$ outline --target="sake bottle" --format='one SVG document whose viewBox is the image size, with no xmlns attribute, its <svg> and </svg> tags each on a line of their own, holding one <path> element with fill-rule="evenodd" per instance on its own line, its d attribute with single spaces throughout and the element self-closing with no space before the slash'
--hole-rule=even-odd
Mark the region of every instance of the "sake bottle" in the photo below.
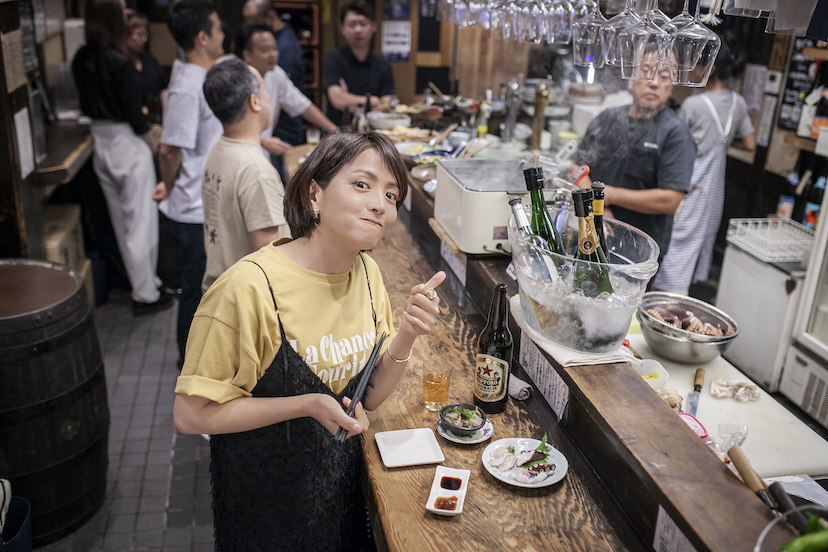
<svg viewBox="0 0 828 552">
<path fill-rule="evenodd" d="M 479 337 L 475 361 L 474 404 L 489 415 L 505 411 L 508 400 L 508 387 L 513 349 L 513 339 L 508 325 L 509 317 L 509 306 L 506 285 L 498 282 L 495 287 L 486 325 Z"/>
<path fill-rule="evenodd" d="M 604 200 L 604 192 L 605 186 L 603 182 L 597 181 L 593 181 L 592 185 L 593 197 L 592 208 L 595 227 L 601 247 L 605 255 L 609 255 L 609 251 L 604 232 L 603 218 Z"/>
<path fill-rule="evenodd" d="M 573 285 L 577 289 L 581 289 L 586 297 L 595 297 L 604 292 L 613 293 L 613 289 L 610 281 L 607 259 L 599 241 L 594 222 L 592 208 L 593 194 L 592 190 L 578 190 L 572 192 L 579 229 L 579 243 L 576 258 L 581 261 L 590 261 L 594 264 L 580 262 L 576 263 Z"/>
<path fill-rule="evenodd" d="M 543 251 L 549 251 L 549 245 L 546 240 L 532 232 L 529 220 L 524 209 L 521 199 L 516 197 L 509 201 L 514 215 L 515 224 L 522 239 L 525 243 L 525 250 L 518 253 L 520 256 L 519 263 L 528 268 L 535 280 L 544 281 L 551 279 L 553 276 L 550 272 L 544 257 L 548 257 Z M 553 275 L 557 277 L 557 270 Z"/>
<path fill-rule="evenodd" d="M 561 237 L 554 225 L 546 205 L 543 192 L 544 186 L 544 182 L 543 171 L 541 167 L 532 167 L 523 171 L 527 188 L 530 194 L 532 208 L 531 225 L 531 229 L 533 233 L 540 236 L 548 242 L 550 251 L 561 255 L 565 254 Z"/>
</svg>

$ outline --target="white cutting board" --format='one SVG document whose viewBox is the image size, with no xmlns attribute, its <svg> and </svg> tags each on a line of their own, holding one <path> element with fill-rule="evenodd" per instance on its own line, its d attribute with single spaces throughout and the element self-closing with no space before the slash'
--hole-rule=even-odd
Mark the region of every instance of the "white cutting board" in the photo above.
<svg viewBox="0 0 828 552">
<path fill-rule="evenodd" d="M 695 370 L 702 366 L 705 370 L 705 380 L 699 399 L 697 418 L 707 430 L 711 437 L 719 437 L 718 423 L 730 423 L 748 426 L 748 436 L 741 448 L 758 474 L 763 478 L 804 473 L 816 478 L 828 475 L 828 442 L 816 433 L 763 390 L 759 388 L 760 399 L 743 404 L 732 399 L 718 399 L 711 396 L 709 392 L 711 382 L 717 377 L 725 381 L 742 381 L 750 379 L 721 356 L 706 364 L 680 364 L 660 357 L 651 350 L 641 334 L 629 334 L 628 338 L 632 347 L 644 358 L 658 360 L 664 367 L 669 375 L 665 388 L 674 389 L 683 397 L 683 409 L 686 409 L 688 392 L 692 391 Z"/>
</svg>

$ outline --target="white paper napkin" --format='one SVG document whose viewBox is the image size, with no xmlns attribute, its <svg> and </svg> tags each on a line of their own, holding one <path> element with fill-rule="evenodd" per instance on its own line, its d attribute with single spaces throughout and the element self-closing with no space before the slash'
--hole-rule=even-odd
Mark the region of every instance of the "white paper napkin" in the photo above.
<svg viewBox="0 0 828 552">
<path fill-rule="evenodd" d="M 528 399 L 531 393 L 531 385 L 510 373 L 508 388 L 509 396 L 516 400 L 520 400 L 522 401 Z"/>
<path fill-rule="evenodd" d="M 510 307 L 514 318 L 520 328 L 540 347 L 554 358 L 562 366 L 566 367 L 570 366 L 604 364 L 620 362 L 628 362 L 634 367 L 643 365 L 642 361 L 636 358 L 627 348 L 622 346 L 615 352 L 599 354 L 578 352 L 561 346 L 550 341 L 528 326 L 523 317 L 518 296 L 513 296 L 510 300 Z"/>
</svg>

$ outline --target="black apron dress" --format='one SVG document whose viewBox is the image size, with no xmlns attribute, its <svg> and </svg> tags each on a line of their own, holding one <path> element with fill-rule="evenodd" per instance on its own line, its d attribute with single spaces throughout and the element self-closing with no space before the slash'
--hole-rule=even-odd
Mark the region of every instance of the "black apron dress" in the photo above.
<svg viewBox="0 0 828 552">
<path fill-rule="evenodd" d="M 323 551 L 329 552 L 358 550 L 365 533 L 365 505 L 360 482 L 362 455 L 359 438 L 348 438 L 344 444 L 337 443 L 331 433 L 314 418 L 305 417 L 246 432 L 211 436 L 211 470 L 215 540 L 215 550 L 222 552 Z M 281 345 L 275 359 L 253 389 L 252 397 L 286 397 L 314 393 L 329 394 L 341 403 L 344 396 L 352 397 L 364 371 L 353 378 L 339 395 L 334 394 L 316 375 L 289 343 L 279 316 L 269 279 L 268 284 L 280 328 Z M 371 298 L 371 307 L 376 327 L 376 316 Z"/>
</svg>

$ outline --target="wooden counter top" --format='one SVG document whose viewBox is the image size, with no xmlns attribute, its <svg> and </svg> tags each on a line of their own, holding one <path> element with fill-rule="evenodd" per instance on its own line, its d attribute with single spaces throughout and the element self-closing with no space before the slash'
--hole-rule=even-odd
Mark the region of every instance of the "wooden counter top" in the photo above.
<svg viewBox="0 0 828 552">
<path fill-rule="evenodd" d="M 380 550 L 402 551 L 441 550 L 451 551 L 524 550 L 596 551 L 601 550 L 647 550 L 647 546 L 640 540 L 591 470 L 589 464 L 557 421 L 555 416 L 537 395 L 524 403 L 511 402 L 505 413 L 491 416 L 495 429 L 492 440 L 510 437 L 541 437 L 547 432 L 551 444 L 566 456 L 570 464 L 566 477 L 560 482 L 542 489 L 520 489 L 495 480 L 482 466 L 479 456 L 490 441 L 475 445 L 458 445 L 436 436 L 446 458 L 442 465 L 472 470 L 463 514 L 452 518 L 438 516 L 424 510 L 436 465 L 388 469 L 382 463 L 374 436 L 377 432 L 422 427 L 435 428 L 439 416 L 423 407 L 421 377 L 423 360 L 436 357 L 453 362 L 450 395 L 451 400 L 471 401 L 472 395 L 472 357 L 478 334 L 485 322 L 475 313 L 465 313 L 458 303 L 469 299 L 456 297 L 449 286 L 445 284 L 439 288 L 442 316 L 431 335 L 419 338 L 407 370 L 392 396 L 377 410 L 369 414 L 371 425 L 363 439 L 367 477 L 375 501 L 370 507 Z M 391 228 L 387 237 L 371 254 L 382 270 L 396 319 L 400 316 L 410 287 L 429 278 L 440 266 L 438 252 L 419 243 L 405 225 L 399 222 Z"/>
<path fill-rule="evenodd" d="M 92 155 L 93 149 L 93 140 L 87 126 L 81 126 L 73 122 L 57 122 L 46 128 L 46 158 L 37 165 L 37 184 L 43 186 L 62 184 L 69 182 Z"/>
<path fill-rule="evenodd" d="M 493 282 L 505 279 L 505 258 L 467 256 L 463 285 L 452 273 L 440 289 L 442 317 L 431 336 L 418 340 L 411 363 L 393 395 L 376 411 L 369 414 L 372 424 L 363 439 L 369 506 L 380 550 L 649 550 L 657 535 L 672 531 L 696 550 L 750 551 L 772 514 L 710 450 L 670 410 L 627 364 L 562 368 L 546 356 L 547 369 L 556 372 L 569 389 L 569 402 L 560 424 L 536 387 L 528 402 L 511 402 L 505 413 L 491 416 L 495 429 L 492 439 L 521 436 L 539 438 L 547 432 L 551 444 L 566 456 L 571 466 L 564 480 L 544 489 L 519 489 L 493 479 L 481 464 L 481 453 L 490 441 L 476 445 L 457 445 L 437 436 L 449 467 L 471 469 L 470 483 L 463 514 L 449 519 L 424 510 L 435 465 L 388 469 L 382 463 L 374 436 L 379 431 L 435 426 L 439 416 L 422 407 L 422 361 L 436 356 L 454 363 L 450 399 L 467 401 L 471 398 L 472 358 L 476 338 L 484 322 L 478 312 L 489 304 Z M 382 270 L 397 318 L 411 286 L 428 279 L 437 268 L 449 271 L 435 233 L 428 223 L 433 205 L 416 184 L 412 186 L 411 213 L 402 212 L 383 243 L 372 252 Z M 518 361 L 521 330 L 513 324 L 515 343 L 514 373 L 528 380 Z M 780 544 L 790 537 L 782 527 L 771 536 Z"/>
</svg>

